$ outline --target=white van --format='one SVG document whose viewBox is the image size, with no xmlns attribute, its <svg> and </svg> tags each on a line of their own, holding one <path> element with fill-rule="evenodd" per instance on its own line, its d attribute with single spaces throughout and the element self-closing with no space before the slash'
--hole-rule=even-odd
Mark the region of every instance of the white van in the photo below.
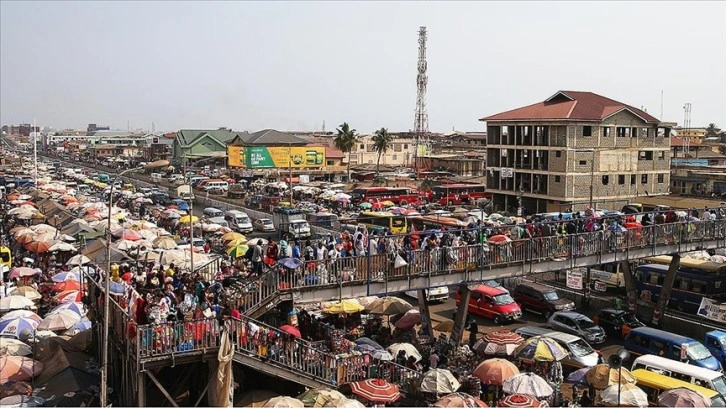
<svg viewBox="0 0 726 408">
<path fill-rule="evenodd" d="M 203 215 L 208 218 L 223 217 L 224 213 L 220 210 L 216 208 L 210 207 L 203 209 Z"/>
<path fill-rule="evenodd" d="M 224 219 L 229 223 L 230 227 L 235 230 L 242 233 L 248 233 L 253 231 L 253 226 L 250 218 L 245 212 L 236 210 L 231 210 L 224 213 Z"/>
<path fill-rule="evenodd" d="M 633 362 L 631 371 L 638 369 L 643 369 L 701 386 L 719 392 L 722 396 L 726 396 L 726 377 L 720 372 L 654 355 L 648 354 L 636 358 Z"/>
<path fill-rule="evenodd" d="M 208 190 L 211 188 L 216 188 L 214 187 L 220 188 L 225 192 L 228 190 L 229 186 L 228 182 L 224 181 L 209 181 L 204 183 L 203 188 L 204 190 Z"/>
<path fill-rule="evenodd" d="M 219 225 L 223 227 L 229 227 L 229 225 L 227 221 L 226 221 L 224 217 L 212 217 L 214 218 L 209 218 L 207 221 L 208 223 L 215 224 Z"/>
<path fill-rule="evenodd" d="M 425 289 L 425 293 L 427 298 L 427 301 L 432 302 L 444 302 L 449 299 L 449 288 L 446 286 L 440 286 L 442 287 L 431 288 Z M 404 293 L 410 297 L 414 298 L 418 298 L 418 291 L 408 291 Z"/>
</svg>

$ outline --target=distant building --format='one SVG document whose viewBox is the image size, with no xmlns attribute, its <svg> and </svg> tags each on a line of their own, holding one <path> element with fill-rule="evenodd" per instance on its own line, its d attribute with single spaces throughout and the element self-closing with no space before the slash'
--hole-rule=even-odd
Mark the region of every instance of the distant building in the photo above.
<svg viewBox="0 0 726 408">
<path fill-rule="evenodd" d="M 585 209 L 592 202 L 597 208 L 618 209 L 642 195 L 659 195 L 668 193 L 670 176 L 670 129 L 661 127 L 658 119 L 639 109 L 591 92 L 559 91 L 544 101 L 483 118 L 487 125 L 487 189 L 493 193 L 494 210 L 515 212 L 522 206 L 530 213 Z"/>
<path fill-rule="evenodd" d="M 98 126 L 98 125 L 94 123 L 89 123 L 86 131 L 86 135 L 90 136 L 95 134 L 98 131 L 106 131 L 110 130 L 110 126 Z"/>
<path fill-rule="evenodd" d="M 172 145 L 172 163 L 177 166 L 185 164 L 187 162 L 206 157 L 218 157 L 223 160 L 227 155 L 227 144 L 239 135 L 245 135 L 249 133 L 245 132 L 236 132 L 224 127 L 216 129 L 182 129 L 176 132 Z"/>
<path fill-rule="evenodd" d="M 692 143 L 701 143 L 705 137 L 707 133 L 707 128 L 692 128 L 674 127 L 675 135 L 683 139 L 688 139 Z"/>
<path fill-rule="evenodd" d="M 14 125 L 6 126 L 8 125 L 3 126 L 3 132 L 11 136 L 20 136 L 29 137 L 32 133 L 36 132 L 40 132 L 40 127 L 36 126 L 34 128 L 31 124 L 27 124 Z"/>
</svg>

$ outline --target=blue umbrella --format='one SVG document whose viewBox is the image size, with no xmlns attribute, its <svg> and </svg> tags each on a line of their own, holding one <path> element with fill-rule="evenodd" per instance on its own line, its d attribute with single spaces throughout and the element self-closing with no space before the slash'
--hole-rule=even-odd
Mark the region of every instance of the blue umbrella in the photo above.
<svg viewBox="0 0 726 408">
<path fill-rule="evenodd" d="M 179 206 L 183 205 L 187 205 L 186 201 L 185 201 L 181 199 L 176 199 L 172 200 L 172 202 L 173 204 Z"/>
<path fill-rule="evenodd" d="M 80 331 L 84 331 L 89 330 L 91 329 L 92 325 L 91 321 L 86 318 L 81 319 L 81 320 L 74 324 L 72 328 L 77 329 Z"/>
<path fill-rule="evenodd" d="M 296 269 L 301 267 L 305 264 L 302 260 L 295 258 L 294 258 L 289 257 L 278 260 L 278 264 L 290 269 Z"/>
<path fill-rule="evenodd" d="M 371 346 L 375 349 L 382 350 L 385 348 L 378 343 L 371 339 L 367 337 L 361 337 L 355 340 L 354 339 L 354 343 L 359 346 L 365 344 Z"/>
<path fill-rule="evenodd" d="M 124 294 L 125 292 L 125 288 L 123 284 L 116 282 L 110 282 L 109 286 L 110 290 L 111 293 L 120 294 Z"/>
<path fill-rule="evenodd" d="M 84 309 L 84 305 L 82 303 L 76 302 L 72 302 L 74 303 L 65 303 L 58 306 L 54 308 L 51 312 L 52 313 L 57 311 L 60 310 L 66 309 L 78 314 L 80 316 L 84 316 L 86 313 Z"/>
<path fill-rule="evenodd" d="M 31 318 L 18 317 L 0 321 L 0 336 L 3 336 L 19 338 L 24 333 L 30 333 L 34 332 L 39 323 Z"/>
<path fill-rule="evenodd" d="M 362 343 L 364 344 L 356 344 L 356 350 L 358 350 L 364 352 L 374 352 L 381 349 L 379 349 L 374 346 L 370 344 Z"/>
<path fill-rule="evenodd" d="M 566 382 L 577 384 L 588 385 L 588 382 L 586 376 L 587 372 L 593 367 L 584 367 L 573 372 L 567 377 Z"/>
<path fill-rule="evenodd" d="M 80 281 L 81 279 L 76 273 L 70 272 L 62 272 L 53 276 L 52 279 L 55 282 L 62 282 L 70 280 L 71 281 Z"/>
<path fill-rule="evenodd" d="M 184 211 L 189 211 L 190 208 L 188 204 L 184 203 L 186 204 L 179 205 L 179 208 L 177 209 Z"/>
</svg>

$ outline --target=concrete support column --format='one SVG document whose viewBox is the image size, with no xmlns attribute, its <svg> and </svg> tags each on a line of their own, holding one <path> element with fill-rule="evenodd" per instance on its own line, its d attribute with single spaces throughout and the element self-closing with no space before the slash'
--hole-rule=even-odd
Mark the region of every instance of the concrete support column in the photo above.
<svg viewBox="0 0 726 408">
<path fill-rule="evenodd" d="M 146 376 L 145 372 L 137 372 L 137 407 L 146 407 Z"/>
<path fill-rule="evenodd" d="M 668 305 L 670 298 L 676 274 L 680 266 L 680 254 L 672 254 L 672 259 L 670 263 L 669 268 L 664 280 L 659 298 L 653 313 L 652 322 L 654 325 L 658 326 L 661 318 Z"/>
<path fill-rule="evenodd" d="M 638 298 L 637 293 L 637 289 L 634 278 L 630 269 L 629 261 L 622 261 L 619 265 L 619 270 L 623 275 L 624 279 L 624 283 L 628 300 L 628 309 L 630 313 L 637 314 L 638 306 L 637 300 Z"/>
<path fill-rule="evenodd" d="M 424 334 L 428 332 L 429 336 L 433 336 L 433 331 L 431 323 L 429 308 L 428 300 L 426 294 L 426 289 L 420 289 L 417 291 L 418 295 L 418 302 L 419 310 L 422 322 L 421 323 Z"/>
<path fill-rule="evenodd" d="M 451 335 L 451 339 L 456 345 L 460 344 L 464 332 L 468 310 L 468 306 L 471 296 L 471 291 L 466 284 L 460 284 L 458 291 L 460 300 L 458 306 L 454 321 L 454 327 Z"/>
</svg>

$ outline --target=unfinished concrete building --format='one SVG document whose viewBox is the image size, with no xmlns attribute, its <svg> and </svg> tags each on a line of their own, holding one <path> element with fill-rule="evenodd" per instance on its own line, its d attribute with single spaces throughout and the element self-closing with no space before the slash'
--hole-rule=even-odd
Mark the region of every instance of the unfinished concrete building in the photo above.
<svg viewBox="0 0 726 408">
<path fill-rule="evenodd" d="M 487 189 L 493 193 L 493 208 L 498 211 L 522 212 L 526 214 L 584 209 L 592 204 L 594 208 L 617 209 L 641 196 L 668 194 L 669 189 L 670 169 L 670 129 L 660 127 L 660 121 L 642 110 L 591 92 L 560 91 L 542 102 L 482 118 L 487 123 Z"/>
</svg>

